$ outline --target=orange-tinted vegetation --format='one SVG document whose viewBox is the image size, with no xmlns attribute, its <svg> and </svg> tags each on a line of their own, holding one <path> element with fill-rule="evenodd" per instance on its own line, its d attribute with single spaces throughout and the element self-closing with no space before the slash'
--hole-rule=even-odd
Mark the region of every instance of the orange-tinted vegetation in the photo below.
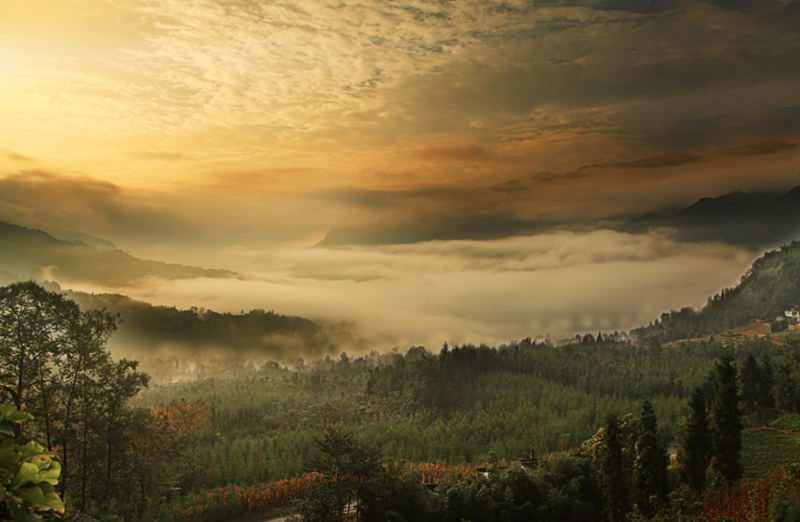
<svg viewBox="0 0 800 522">
<path fill-rule="evenodd" d="M 784 469 L 779 469 L 767 478 L 756 480 L 745 480 L 733 486 L 726 485 L 717 489 L 708 489 L 702 496 L 701 501 L 702 505 L 694 517 L 698 519 L 717 520 L 721 517 L 728 517 L 733 522 L 764 521 L 768 520 L 773 502 L 778 494 L 783 495 L 796 502 L 800 502 L 800 484 Z"/>
</svg>

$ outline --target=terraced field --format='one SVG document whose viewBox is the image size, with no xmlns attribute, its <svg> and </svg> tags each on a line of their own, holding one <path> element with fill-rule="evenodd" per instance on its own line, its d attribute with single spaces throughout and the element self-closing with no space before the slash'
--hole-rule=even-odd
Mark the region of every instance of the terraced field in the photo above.
<svg viewBox="0 0 800 522">
<path fill-rule="evenodd" d="M 800 462 L 800 415 L 787 415 L 772 422 L 769 427 L 761 427 L 746 431 L 743 435 L 743 464 L 745 476 L 760 478 L 770 475 L 775 469 L 794 463 Z"/>
</svg>

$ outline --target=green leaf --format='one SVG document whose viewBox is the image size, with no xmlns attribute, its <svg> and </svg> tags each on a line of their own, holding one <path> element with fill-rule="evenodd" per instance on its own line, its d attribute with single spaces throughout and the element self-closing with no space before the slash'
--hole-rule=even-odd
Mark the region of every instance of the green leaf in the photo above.
<svg viewBox="0 0 800 522">
<path fill-rule="evenodd" d="M 11 483 L 9 488 L 20 490 L 25 484 L 37 484 L 41 481 L 39 473 L 39 469 L 37 465 L 29 462 L 23 462 L 17 475 Z"/>
<path fill-rule="evenodd" d="M 23 447 L 21 447 L 21 453 L 24 458 L 28 459 L 37 457 L 41 456 L 52 457 L 55 455 L 52 452 L 48 451 L 41 445 L 33 441 L 31 441 Z"/>
<path fill-rule="evenodd" d="M 43 501 L 40 505 L 40 511 L 56 511 L 64 509 L 64 505 L 62 499 L 58 495 L 53 487 L 49 485 L 42 485 Z"/>
<path fill-rule="evenodd" d="M 25 422 L 34 418 L 31 414 L 21 411 L 17 410 L 14 406 L 8 404 L 0 403 L 0 416 L 6 420 L 12 422 Z"/>
<path fill-rule="evenodd" d="M 13 434 L 13 430 L 12 432 L 11 426 L 4 418 L 0 418 L 0 434 L 7 436 L 12 436 Z"/>
<path fill-rule="evenodd" d="M 44 467 L 40 467 L 40 471 L 39 475 L 42 482 L 46 482 L 52 485 L 57 485 L 61 472 L 61 467 L 59 463 L 55 461 L 51 460 L 46 460 L 48 461 L 43 461 Z"/>
<path fill-rule="evenodd" d="M 37 511 L 39 511 L 45 502 L 45 495 L 41 488 L 35 484 L 30 484 L 17 489 L 17 493 L 24 503 L 25 503 Z"/>
<path fill-rule="evenodd" d="M 15 422 L 19 423 L 28 421 L 34 419 L 33 415 L 29 414 L 29 413 L 17 410 L 15 410 L 10 414 L 5 416 L 8 421 Z"/>
<path fill-rule="evenodd" d="M 5 448 L 0 445 L 0 469 L 5 470 L 10 470 L 15 469 L 18 463 L 22 458 L 16 453 L 14 444 L 9 447 Z"/>
</svg>

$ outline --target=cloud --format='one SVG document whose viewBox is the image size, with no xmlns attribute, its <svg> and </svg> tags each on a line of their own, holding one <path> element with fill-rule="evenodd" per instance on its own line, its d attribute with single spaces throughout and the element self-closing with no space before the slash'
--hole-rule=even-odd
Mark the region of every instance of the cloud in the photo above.
<svg viewBox="0 0 800 522">
<path fill-rule="evenodd" d="M 419 150 L 416 154 L 420 157 L 427 160 L 442 161 L 457 161 L 461 162 L 484 161 L 490 161 L 496 159 L 496 154 L 492 149 L 476 144 L 457 146 L 459 145 L 450 146 L 429 147 Z"/>
<path fill-rule="evenodd" d="M 142 159 L 160 160 L 167 161 L 179 161 L 187 159 L 185 153 L 175 152 L 133 152 L 131 156 Z"/>
<path fill-rule="evenodd" d="M 744 156 L 774 154 L 776 153 L 795 150 L 800 146 L 799 142 L 792 142 L 785 140 L 768 140 L 749 145 L 745 145 L 729 149 L 725 151 L 726 154 L 735 155 L 746 155 Z"/>
<path fill-rule="evenodd" d="M 191 226 L 169 203 L 169 198 L 160 197 L 156 202 L 148 192 L 127 190 L 108 182 L 83 178 L 70 178 L 42 171 L 25 171 L 19 174 L 0 179 L 0 219 L 10 222 L 45 229 L 49 227 L 68 228 L 107 236 L 114 235 L 124 239 L 135 238 L 147 241 L 165 240 L 185 233 Z"/>
<path fill-rule="evenodd" d="M 758 141 L 728 149 L 704 148 L 641 157 L 630 161 L 589 165 L 573 171 L 529 173 L 525 166 L 507 162 L 514 177 L 496 183 L 493 179 L 433 184 L 407 188 L 401 182 L 390 188 L 367 188 L 354 184 L 330 188 L 311 186 L 292 189 L 280 181 L 283 176 L 324 178 L 325 169 L 267 167 L 257 170 L 219 173 L 202 183 L 179 185 L 173 190 L 135 189 L 84 177 L 70 177 L 42 171 L 26 171 L 0 179 L 0 219 L 30 227 L 47 230 L 66 229 L 105 238 L 140 257 L 196 265 L 198 252 L 216 267 L 226 267 L 226 259 L 214 251 L 229 252 L 231 248 L 259 249 L 268 244 L 340 245 L 353 244 L 401 244 L 435 240 L 494 239 L 558 229 L 587 230 L 610 226 L 605 221 L 671 208 L 687 207 L 702 197 L 714 197 L 737 190 L 784 192 L 800 184 L 797 174 L 797 139 Z M 433 148 L 443 157 L 465 153 L 463 148 Z M 467 148 L 466 154 L 485 154 Z M 438 165 L 449 161 L 429 161 Z"/>
<path fill-rule="evenodd" d="M 220 171 L 257 171 L 265 166 L 283 171 L 277 181 L 298 186 L 301 180 L 289 173 L 292 168 L 315 168 L 325 173 L 301 181 L 369 186 L 394 180 L 443 182 L 461 177 L 522 177 L 521 164 L 534 172 L 574 170 L 581 164 L 614 163 L 696 147 L 728 148 L 759 139 L 780 139 L 800 133 L 794 113 L 800 78 L 794 63 L 800 47 L 800 13 L 787 2 L 742 3 L 654 1 L 468 1 L 433 3 L 417 0 L 396 4 L 374 0 L 340 4 L 311 0 L 299 4 L 204 0 L 191 3 L 161 0 L 91 2 L 70 13 L 57 10 L 75 44 L 83 30 L 104 42 L 102 53 L 89 53 L 83 45 L 68 45 L 42 37 L 33 8 L 11 18 L 21 36 L 38 37 L 36 48 L 6 48 L 15 69 L 0 91 L 0 109 L 6 121 L 7 146 L 42 160 L 53 171 L 68 168 L 125 185 L 161 185 L 171 177 L 194 183 Z M 409 163 L 401 176 L 398 157 Z"/>
<path fill-rule="evenodd" d="M 35 162 L 35 159 L 27 156 L 22 155 L 12 151 L 0 149 L 0 157 L 3 157 L 12 162 L 19 163 L 26 163 Z"/>
<path fill-rule="evenodd" d="M 719 243 L 682 244 L 658 232 L 636 236 L 607 230 L 582 233 L 562 232 L 489 241 L 436 241 L 405 245 L 263 250 L 261 260 L 249 268 L 262 277 L 245 281 L 201 279 L 175 281 L 167 285 L 156 278 L 148 283 L 114 289 L 139 300 L 183 308 L 201 306 L 221 312 L 258 308 L 325 321 L 345 319 L 355 320 L 362 351 L 423 344 L 434 350 L 445 341 L 498 343 L 525 337 L 549 334 L 554 337 L 588 331 L 626 329 L 650 321 L 671 307 L 698 306 L 723 287 L 735 284 L 757 254 L 748 250 Z M 79 284 L 76 288 L 96 292 L 103 289 Z"/>
</svg>

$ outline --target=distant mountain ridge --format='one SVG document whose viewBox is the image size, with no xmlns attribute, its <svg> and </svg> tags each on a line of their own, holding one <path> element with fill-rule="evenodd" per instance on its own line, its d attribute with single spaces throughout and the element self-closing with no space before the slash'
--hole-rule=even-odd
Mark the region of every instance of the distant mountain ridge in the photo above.
<svg viewBox="0 0 800 522">
<path fill-rule="evenodd" d="M 635 337 L 653 336 L 669 341 L 716 334 L 751 323 L 757 319 L 767 322 L 772 322 L 784 316 L 784 311 L 800 305 L 800 242 L 794 241 L 757 259 L 735 287 L 725 289 L 709 299 L 705 307 L 699 311 L 687 307 L 680 310 L 662 314 L 660 318 L 649 325 L 636 329 L 631 332 Z"/>
<path fill-rule="evenodd" d="M 56 238 L 46 232 L 0 221 L 0 276 L 7 282 L 24 279 L 54 279 L 113 286 L 150 277 L 159 277 L 169 279 L 181 279 L 202 277 L 213 278 L 232 278 L 241 276 L 233 271 L 201 268 L 140 259 L 114 247 L 113 243 L 81 234 L 75 237 L 93 238 L 101 248 L 92 246 L 83 241 L 68 241 Z"/>
<path fill-rule="evenodd" d="M 118 250 L 118 247 L 111 241 L 88 234 L 72 230 L 68 230 L 52 227 L 48 227 L 45 232 L 57 239 L 70 242 L 79 242 L 84 243 L 90 246 L 104 250 Z"/>
<path fill-rule="evenodd" d="M 756 248 L 762 248 L 788 243 L 800 237 L 800 185 L 785 193 L 749 192 L 736 191 L 716 198 L 702 198 L 690 206 L 676 212 L 668 214 L 650 213 L 631 219 L 622 226 L 623 230 L 634 233 L 641 233 L 656 228 L 670 228 L 676 231 L 678 239 L 692 241 L 720 240 L 735 244 L 740 244 Z"/>
</svg>

